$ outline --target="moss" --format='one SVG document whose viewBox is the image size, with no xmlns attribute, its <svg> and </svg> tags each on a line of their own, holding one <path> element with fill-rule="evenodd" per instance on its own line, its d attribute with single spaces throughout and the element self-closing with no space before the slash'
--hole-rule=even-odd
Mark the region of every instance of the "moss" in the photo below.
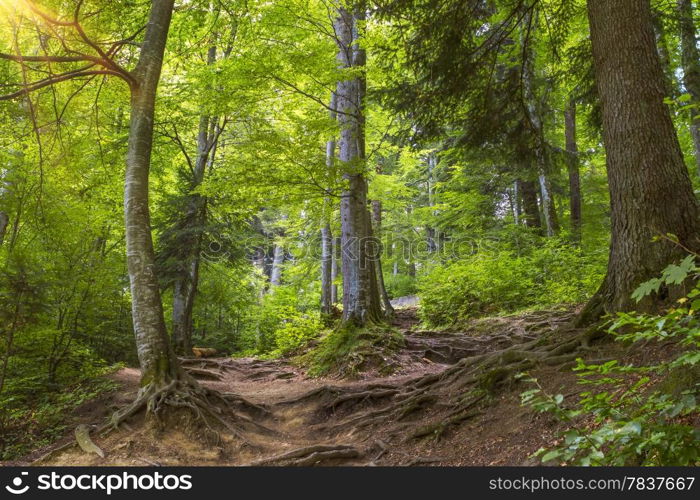
<svg viewBox="0 0 700 500">
<path fill-rule="evenodd" d="M 308 372 L 312 376 L 319 376 L 334 373 L 344 376 L 353 376 L 359 373 L 374 369 L 384 375 L 392 373 L 395 367 L 391 360 L 392 355 L 404 345 L 403 335 L 397 330 L 385 325 L 375 325 L 363 328 L 346 324 L 328 332 L 311 351 L 298 358 L 299 362 L 309 368 Z"/>
<path fill-rule="evenodd" d="M 152 369 L 143 372 L 140 381 L 140 387 L 144 387 L 151 384 L 165 380 L 170 371 L 170 360 L 166 353 L 158 358 L 157 362 L 152 365 Z"/>
</svg>

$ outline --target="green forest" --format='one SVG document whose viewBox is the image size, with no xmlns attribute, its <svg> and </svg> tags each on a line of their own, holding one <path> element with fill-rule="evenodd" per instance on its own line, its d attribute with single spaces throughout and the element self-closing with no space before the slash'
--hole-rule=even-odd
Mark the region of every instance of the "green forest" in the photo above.
<svg viewBox="0 0 700 500">
<path fill-rule="evenodd" d="M 611 465 L 700 465 L 700 44 L 700 2 L 687 0 L 0 0 L 0 463 L 26 465 Z"/>
</svg>

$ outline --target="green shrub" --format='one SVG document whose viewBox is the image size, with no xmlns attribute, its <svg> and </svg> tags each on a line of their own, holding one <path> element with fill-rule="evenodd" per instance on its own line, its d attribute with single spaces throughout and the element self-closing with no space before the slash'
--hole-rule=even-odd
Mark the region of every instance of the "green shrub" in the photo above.
<svg viewBox="0 0 700 500">
<path fill-rule="evenodd" d="M 700 390 L 700 287 L 696 287 L 664 315 L 619 313 L 609 328 L 609 333 L 619 341 L 637 343 L 664 342 L 675 341 L 679 348 L 678 353 L 669 360 L 646 366 L 622 365 L 616 360 L 589 366 L 579 359 L 576 369 L 579 383 L 592 388 L 581 394 L 573 407 L 564 406 L 564 395 L 546 393 L 535 379 L 527 378 L 536 387 L 521 394 L 522 401 L 539 411 L 550 413 L 570 427 L 563 435 L 561 444 L 536 452 L 543 462 L 552 460 L 579 465 L 697 465 L 700 461 L 700 429 L 696 428 L 700 410 L 697 400 Z M 697 269 L 691 257 L 679 265 L 669 266 L 660 278 L 642 284 L 632 296 L 638 300 L 659 290 L 662 285 L 678 285 L 690 275 L 697 279 Z"/>
<path fill-rule="evenodd" d="M 251 307 L 245 321 L 246 325 L 242 332 L 237 355 L 258 355 L 272 358 L 286 355 L 298 349 L 320 335 L 323 328 L 317 305 L 314 309 L 299 303 L 299 295 L 294 286 L 280 286 L 264 297 L 260 304 Z"/>
<path fill-rule="evenodd" d="M 392 299 L 394 298 L 407 296 L 416 294 L 417 286 L 416 278 L 408 275 L 402 274 L 394 275 L 390 273 L 384 273 L 385 285 L 388 294 Z"/>
<path fill-rule="evenodd" d="M 517 311 L 524 308 L 545 307 L 557 304 L 582 302 L 592 294 L 602 279 L 604 267 L 604 256 L 596 253 L 585 255 L 581 250 L 559 240 L 549 239 L 526 253 L 507 248 L 497 248 L 489 252 L 481 252 L 456 262 L 436 266 L 419 281 L 419 294 L 421 298 L 420 314 L 424 321 L 432 325 L 446 325 L 471 317 Z"/>
</svg>

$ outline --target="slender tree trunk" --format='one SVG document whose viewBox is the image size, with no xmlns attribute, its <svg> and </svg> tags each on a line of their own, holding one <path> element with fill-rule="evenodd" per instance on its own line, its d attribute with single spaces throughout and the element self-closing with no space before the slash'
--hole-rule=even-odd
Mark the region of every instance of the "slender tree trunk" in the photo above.
<svg viewBox="0 0 700 500">
<path fill-rule="evenodd" d="M 333 236 L 329 221 L 331 209 L 330 200 L 326 199 L 324 202 L 324 208 L 326 212 L 324 224 L 321 230 L 321 243 L 322 247 L 321 258 L 321 313 L 329 316 L 332 312 L 332 308 L 334 303 L 333 296 Z M 327 140 L 326 149 L 326 165 L 330 172 L 334 165 L 335 161 L 336 143 L 335 138 Z M 337 105 L 336 93 L 333 91 L 330 101 L 330 118 L 333 122 L 337 119 L 335 109 Z"/>
<path fill-rule="evenodd" d="M 584 323 L 596 319 L 603 313 L 635 308 L 629 294 L 642 282 L 656 276 L 681 253 L 677 246 L 665 241 L 651 244 L 654 235 L 674 234 L 684 246 L 695 251 L 700 249 L 698 207 L 669 110 L 665 104 L 664 76 L 655 44 L 649 0 L 587 0 L 596 81 L 602 106 L 603 137 L 607 152 L 607 166 L 611 205 L 611 245 L 607 273 L 600 290 L 583 311 L 578 323 Z M 650 301 L 637 306 L 647 310 L 654 305 Z"/>
<path fill-rule="evenodd" d="M 342 246 L 340 237 L 333 238 L 331 276 L 331 280 L 332 284 L 331 289 L 331 303 L 334 305 L 338 303 L 338 289 L 337 280 L 339 273 L 339 263 L 341 260 L 341 248 Z"/>
<path fill-rule="evenodd" d="M 370 256 L 371 247 L 373 243 L 367 196 L 367 183 L 363 173 L 365 157 L 365 138 L 363 110 L 363 99 L 365 91 L 364 77 L 354 76 L 338 83 L 338 118 L 341 128 L 339 144 L 339 158 L 344 172 L 343 176 L 346 186 L 341 195 L 341 224 L 343 291 L 343 322 L 358 326 L 381 321 L 381 309 L 378 298 L 375 265 Z M 356 21 L 364 21 L 363 6 L 354 14 L 340 5 L 335 25 L 338 47 L 338 59 L 342 68 L 365 68 L 365 51 L 358 45 L 358 29 Z"/>
<path fill-rule="evenodd" d="M 551 190 L 551 182 L 549 178 L 549 156 L 545 139 L 543 122 L 535 88 L 535 71 L 534 64 L 535 58 L 531 46 L 527 44 L 524 53 L 525 60 L 523 64 L 523 82 L 529 123 L 532 129 L 532 136 L 534 140 L 534 157 L 536 161 L 541 199 L 542 218 L 544 222 L 546 235 L 550 237 L 558 232 L 558 221 Z M 532 11 L 528 11 L 524 22 L 527 25 L 531 24 Z"/>
<path fill-rule="evenodd" d="M 698 176 L 700 176 L 700 52 L 697 47 L 697 40 L 695 24 L 693 14 L 693 7 L 692 0 L 678 0 L 678 6 L 680 30 L 683 74 L 683 82 L 685 89 L 691 96 L 691 102 L 694 106 L 690 110 L 690 130 L 693 139 Z"/>
<path fill-rule="evenodd" d="M 567 166 L 569 183 L 570 218 L 572 235 L 575 242 L 579 242 L 581 238 L 581 230 L 582 216 L 581 212 L 582 200 L 580 185 L 580 179 L 578 150 L 576 132 L 576 101 L 571 97 L 565 112 L 565 133 Z"/>
<path fill-rule="evenodd" d="M 655 40 L 661 65 L 664 73 L 666 89 L 667 95 L 672 96 L 676 95 L 676 79 L 667 41 L 666 33 L 662 18 L 659 12 L 653 12 L 652 17 Z"/>
<path fill-rule="evenodd" d="M 165 324 L 158 280 L 155 270 L 155 263 L 149 211 L 149 173 L 153 139 L 153 125 L 156 95 L 170 22 L 175 0 L 153 0 L 145 36 L 141 49 L 139 61 L 133 73 L 136 83 L 131 88 L 131 110 L 124 199 L 127 261 L 132 300 L 132 312 L 137 351 L 142 373 L 141 385 L 164 385 L 181 374 L 179 365 L 170 344 Z"/>
<path fill-rule="evenodd" d="M 541 222 L 537 196 L 537 190 L 534 181 L 528 180 L 518 180 L 519 187 L 523 202 L 523 217 L 525 225 L 532 228 L 541 228 Z"/>
<path fill-rule="evenodd" d="M 378 289 L 385 316 L 393 316 L 394 312 L 384 281 L 381 257 L 377 257 L 375 260 L 376 265 L 377 281 Z M 384 246 L 381 241 L 382 221 L 382 208 L 381 201 L 375 199 L 372 203 L 372 209 L 374 224 L 374 234 L 377 239 L 380 246 L 380 255 Z M 377 173 L 381 174 L 381 167 L 377 167 Z"/>
<path fill-rule="evenodd" d="M 281 285 L 282 269 L 285 259 L 285 251 L 284 247 L 280 243 L 276 243 L 274 247 L 273 254 L 273 259 L 270 277 L 270 290 L 271 290 Z"/>
<path fill-rule="evenodd" d="M 542 212 L 545 223 L 546 232 L 547 236 L 552 237 L 557 233 L 559 228 L 557 215 L 553 197 L 552 196 L 550 180 L 543 168 L 539 176 L 540 189 L 542 204 Z"/>
<path fill-rule="evenodd" d="M 172 335 L 174 348 L 177 354 L 192 354 L 192 338 L 194 329 L 193 318 L 194 305 L 198 287 L 202 245 L 204 238 L 204 227 L 207 221 L 206 206 L 206 198 L 194 192 L 203 182 L 207 171 L 212 166 L 219 134 L 217 118 L 202 114 L 200 118 L 197 139 L 197 153 L 186 202 L 186 210 L 179 229 L 185 235 L 185 241 L 178 242 L 181 247 L 176 250 L 182 257 L 180 275 L 175 279 L 173 287 L 173 313 L 172 317 L 173 329 Z M 217 50 L 216 46 L 210 46 L 207 55 L 207 65 L 215 64 Z"/>
<path fill-rule="evenodd" d="M 9 217 L 4 211 L 0 211 L 0 247 L 3 244 L 6 233 L 7 227 L 9 223 Z"/>
</svg>

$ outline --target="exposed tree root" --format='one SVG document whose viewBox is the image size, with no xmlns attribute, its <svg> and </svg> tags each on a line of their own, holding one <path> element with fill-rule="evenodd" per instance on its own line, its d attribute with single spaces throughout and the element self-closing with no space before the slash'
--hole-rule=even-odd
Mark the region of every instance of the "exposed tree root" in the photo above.
<svg viewBox="0 0 700 500">
<path fill-rule="evenodd" d="M 181 377 L 173 380 L 166 384 L 149 384 L 140 389 L 135 401 L 121 410 L 114 413 L 109 422 L 98 431 L 107 434 L 138 413 L 144 411 L 151 424 L 157 429 L 163 429 L 174 418 L 178 419 L 174 424 L 194 433 L 203 433 L 206 438 L 218 443 L 220 439 L 219 431 L 224 430 L 235 436 L 248 446 L 255 446 L 245 434 L 245 430 L 274 435 L 274 431 L 248 417 L 245 413 L 258 416 L 267 414 L 267 410 L 263 407 L 250 402 L 234 394 L 223 394 L 200 385 L 184 372 Z"/>
<path fill-rule="evenodd" d="M 358 448 L 348 445 L 315 445 L 307 447 L 299 448 L 282 454 L 262 459 L 248 464 L 250 466 L 273 465 L 298 466 L 307 466 L 318 465 L 323 462 L 331 460 L 359 458 L 362 454 Z"/>
<path fill-rule="evenodd" d="M 501 387 L 515 382 L 515 374 L 542 365 L 554 366 L 569 363 L 589 347 L 590 342 L 604 334 L 597 328 L 591 328 L 550 344 L 550 338 L 543 336 L 490 353 L 464 358 L 440 373 L 426 375 L 397 386 L 363 387 L 352 390 L 329 386 L 318 389 L 296 400 L 321 399 L 316 410 L 318 414 L 339 416 L 331 422 L 318 426 L 332 434 L 376 426 L 393 426 L 395 436 L 406 435 L 408 439 L 430 436 L 439 439 L 445 431 L 481 413 L 479 406 L 487 396 L 494 394 Z M 446 415 L 442 411 L 438 420 L 428 423 L 406 433 L 405 426 L 397 424 L 430 408 L 448 408 L 452 410 Z M 343 410 L 341 416 L 334 411 L 342 406 Z M 371 403 L 371 409 L 365 409 Z"/>
</svg>

